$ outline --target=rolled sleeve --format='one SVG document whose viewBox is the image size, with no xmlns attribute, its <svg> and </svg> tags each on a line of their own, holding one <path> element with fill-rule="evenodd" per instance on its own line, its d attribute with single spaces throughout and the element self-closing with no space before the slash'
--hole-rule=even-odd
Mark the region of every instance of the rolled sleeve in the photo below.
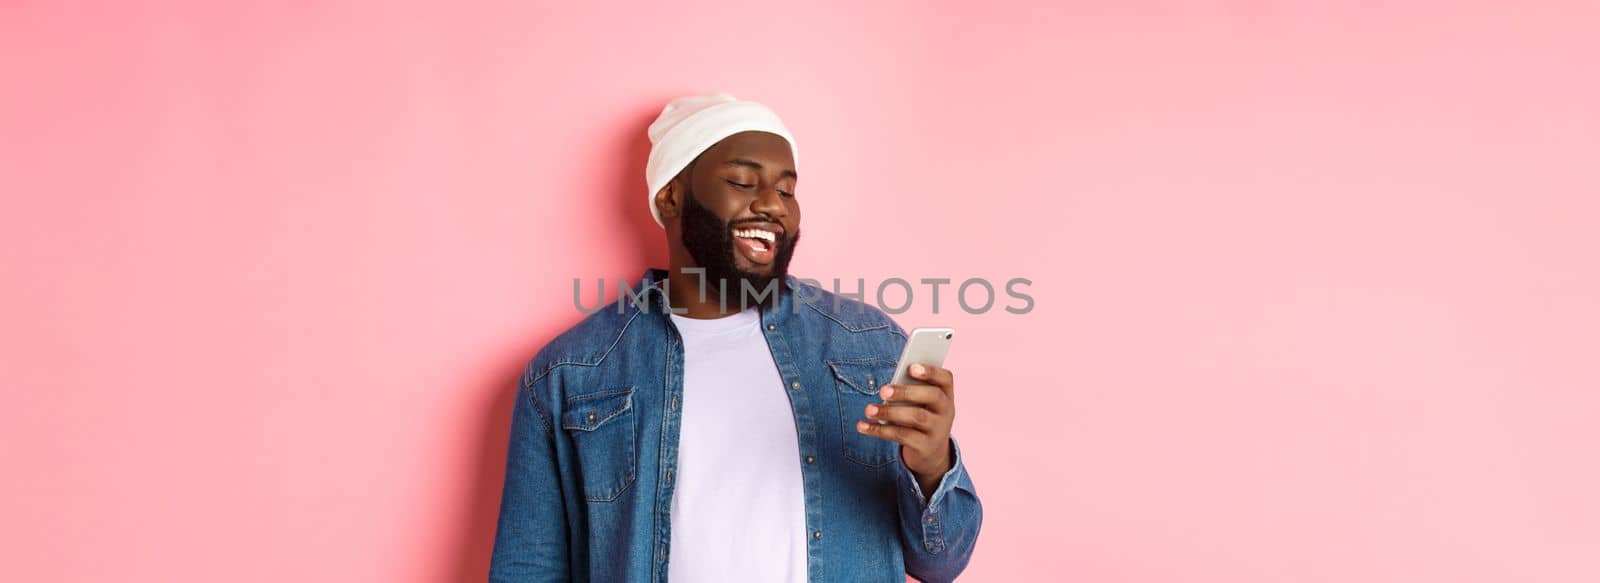
<svg viewBox="0 0 1600 583">
<path fill-rule="evenodd" d="M 953 580 L 969 562 L 982 521 L 982 507 L 956 441 L 952 436 L 951 445 L 954 461 L 950 469 L 943 475 L 931 496 L 925 495 L 915 476 L 903 463 L 899 464 L 901 530 L 908 574 L 927 583 Z"/>
</svg>

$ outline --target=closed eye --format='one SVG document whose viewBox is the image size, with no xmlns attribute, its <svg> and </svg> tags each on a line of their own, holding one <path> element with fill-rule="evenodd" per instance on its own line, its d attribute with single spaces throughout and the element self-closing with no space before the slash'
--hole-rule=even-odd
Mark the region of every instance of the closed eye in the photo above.
<svg viewBox="0 0 1600 583">
<path fill-rule="evenodd" d="M 740 189 L 747 189 L 752 188 L 755 184 L 744 184 L 725 179 L 725 182 Z M 793 192 L 779 190 L 780 195 L 791 198 L 795 196 Z"/>
</svg>

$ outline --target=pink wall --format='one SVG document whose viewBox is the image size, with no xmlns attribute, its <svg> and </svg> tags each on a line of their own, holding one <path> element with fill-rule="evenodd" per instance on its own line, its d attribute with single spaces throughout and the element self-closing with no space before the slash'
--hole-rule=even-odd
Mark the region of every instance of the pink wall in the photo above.
<svg viewBox="0 0 1600 583">
<path fill-rule="evenodd" d="M 1600 580 L 1600 261 L 1600 11 L 1591 3 L 1242 3 L 787 3 L 770 7 L 396 2 L 178 3 L 7 2 L 0 10 L 0 316 L 5 404 L 0 413 L 0 578 L 12 581 L 481 581 L 494 530 L 514 375 L 541 344 L 573 321 L 571 277 L 631 277 L 662 257 L 658 232 L 640 202 L 646 124 L 670 96 L 717 89 L 767 102 L 784 116 L 805 149 L 805 237 L 794 270 L 810 277 L 1031 277 L 1037 308 L 1028 316 L 904 313 L 904 325 L 952 324 L 964 332 L 951 361 L 962 387 L 957 429 L 986 507 L 985 531 L 966 579 L 1119 582 L 1586 582 Z"/>
</svg>

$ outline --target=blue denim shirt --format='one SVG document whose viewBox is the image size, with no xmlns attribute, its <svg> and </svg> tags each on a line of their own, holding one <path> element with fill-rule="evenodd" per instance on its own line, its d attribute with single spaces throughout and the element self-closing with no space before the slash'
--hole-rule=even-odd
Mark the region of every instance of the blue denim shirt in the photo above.
<svg viewBox="0 0 1600 583">
<path fill-rule="evenodd" d="M 671 551 L 670 518 L 681 415 L 683 359 L 681 338 L 666 313 L 665 270 L 649 269 L 637 287 L 555 338 L 530 361 L 521 376 L 514 407 L 504 486 L 490 569 L 491 582 L 572 581 L 666 581 Z M 929 497 L 900 459 L 897 443 L 857 433 L 855 426 L 868 403 L 878 402 L 877 387 L 891 378 L 907 334 L 879 309 L 830 292 L 791 275 L 784 281 L 776 307 L 762 306 L 761 322 L 770 352 L 787 388 L 800 448 L 794 455 L 803 477 L 808 582 L 903 582 L 906 573 L 926 582 L 952 581 L 968 564 L 980 529 L 983 510 L 953 437 L 954 464 Z"/>
</svg>

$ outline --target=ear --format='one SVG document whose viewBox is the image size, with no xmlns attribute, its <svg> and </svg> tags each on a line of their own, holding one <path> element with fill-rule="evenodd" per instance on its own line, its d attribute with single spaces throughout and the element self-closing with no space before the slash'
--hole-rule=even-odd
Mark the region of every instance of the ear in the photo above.
<svg viewBox="0 0 1600 583">
<path fill-rule="evenodd" d="M 659 190 L 654 197 L 654 202 L 664 223 L 677 216 L 681 212 L 683 191 L 680 187 L 678 179 L 674 178 Z"/>
</svg>

